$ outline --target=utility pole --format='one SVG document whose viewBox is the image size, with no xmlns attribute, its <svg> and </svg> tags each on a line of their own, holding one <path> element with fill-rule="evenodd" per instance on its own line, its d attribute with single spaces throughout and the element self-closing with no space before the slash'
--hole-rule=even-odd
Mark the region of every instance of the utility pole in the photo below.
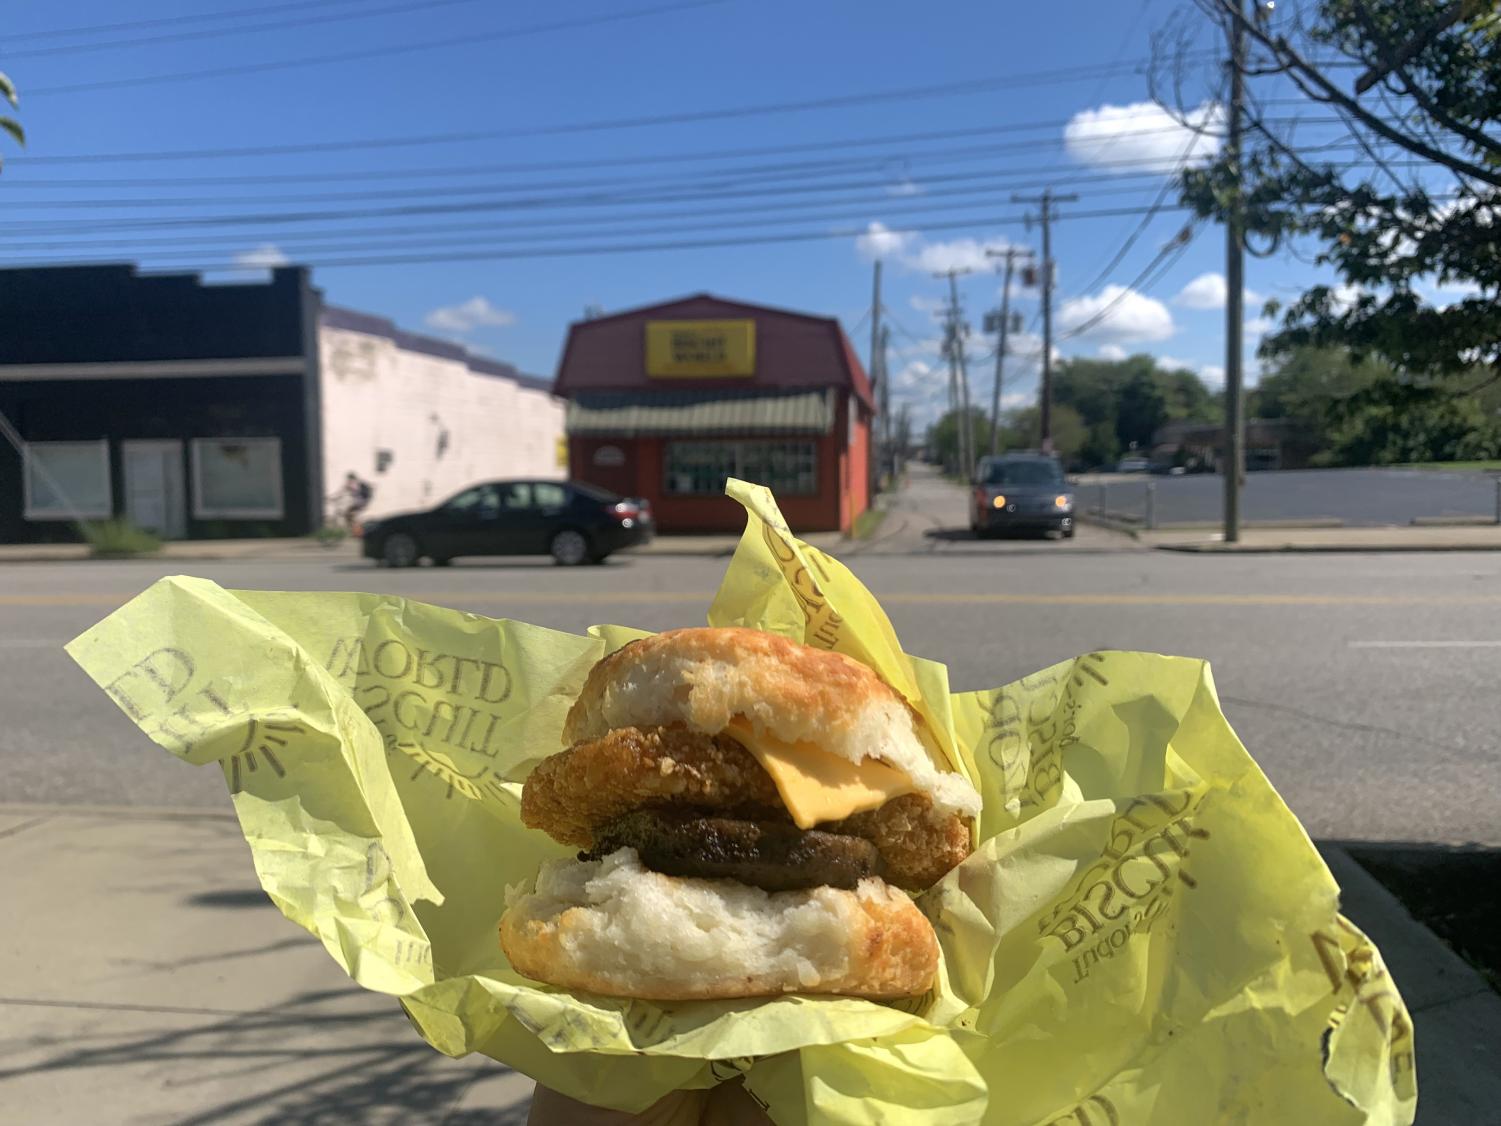
<svg viewBox="0 0 1501 1126">
<path fill-rule="evenodd" d="M 887 473 L 894 482 L 896 475 L 894 451 L 892 445 L 892 421 L 890 411 L 890 385 L 888 361 L 890 334 L 889 326 L 883 324 L 878 349 L 880 360 L 880 368 L 883 374 L 880 385 L 879 404 L 882 437 L 881 446 L 882 460 Z"/>
<path fill-rule="evenodd" d="M 961 463 L 961 471 L 966 480 L 974 476 L 975 458 L 967 372 L 963 341 L 965 331 L 957 287 L 957 277 L 969 273 L 969 269 L 949 269 L 933 276 L 949 278 L 950 301 L 947 311 L 946 344 L 950 366 L 951 384 L 957 412 L 959 454 Z"/>
<path fill-rule="evenodd" d="M 1240 491 L 1244 462 L 1244 436 L 1242 376 L 1243 346 L 1244 245 L 1241 146 L 1243 105 L 1244 29 L 1239 14 L 1241 0 L 1237 0 L 1237 17 L 1231 21 L 1229 32 L 1230 102 L 1226 146 L 1227 165 L 1231 170 L 1235 180 L 1226 226 L 1226 321 L 1225 406 L 1226 428 L 1224 475 L 1224 542 L 1233 543 L 1240 539 Z"/>
<path fill-rule="evenodd" d="M 1051 309 L 1055 267 L 1051 252 L 1050 225 L 1054 216 L 1053 203 L 1078 201 L 1075 193 L 1058 194 L 1046 188 L 1039 197 L 1012 194 L 1012 203 L 1039 204 L 1042 238 L 1041 291 L 1043 330 L 1042 363 L 1042 375 L 1039 404 L 1041 449 L 1045 452 L 1052 452 L 1051 418 L 1052 396 L 1052 324 Z"/>
<path fill-rule="evenodd" d="M 1007 349 L 1009 326 L 1009 297 L 1015 261 L 1018 256 L 1031 257 L 1031 250 L 1008 246 L 1004 251 L 986 249 L 987 257 L 1003 257 L 1005 262 L 1001 305 L 999 310 L 998 337 L 996 353 L 995 378 L 992 395 L 992 417 L 989 453 L 994 456 L 999 453 L 1000 410 L 1004 364 Z"/>
<path fill-rule="evenodd" d="M 878 258 L 874 261 L 872 306 L 870 315 L 871 325 L 871 342 L 869 356 L 869 376 L 880 398 L 879 410 L 884 424 L 887 379 L 882 348 L 883 337 L 881 320 L 882 302 L 881 294 L 882 260 Z M 879 465 L 884 453 L 884 449 L 871 449 L 868 444 L 867 453 L 867 504 L 872 503 L 879 486 Z M 870 444 L 874 445 L 875 431 L 872 427 Z M 849 409 L 856 409 L 852 401 Z"/>
</svg>

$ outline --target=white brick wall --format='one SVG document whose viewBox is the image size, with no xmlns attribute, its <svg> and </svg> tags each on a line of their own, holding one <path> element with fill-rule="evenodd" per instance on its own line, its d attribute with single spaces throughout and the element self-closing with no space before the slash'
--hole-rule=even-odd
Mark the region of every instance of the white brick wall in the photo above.
<svg viewBox="0 0 1501 1126">
<path fill-rule="evenodd" d="M 475 373 L 461 361 L 403 350 L 387 337 L 322 325 L 320 331 L 323 469 L 328 492 L 341 488 L 346 472 L 353 471 L 375 486 L 368 515 L 377 516 L 401 510 L 430 507 L 476 481 L 510 477 L 562 478 L 567 470 L 557 464 L 557 444 L 563 432 L 563 404 L 546 394 L 501 377 Z M 377 457 L 383 449 L 392 454 L 385 472 L 377 472 Z"/>
</svg>

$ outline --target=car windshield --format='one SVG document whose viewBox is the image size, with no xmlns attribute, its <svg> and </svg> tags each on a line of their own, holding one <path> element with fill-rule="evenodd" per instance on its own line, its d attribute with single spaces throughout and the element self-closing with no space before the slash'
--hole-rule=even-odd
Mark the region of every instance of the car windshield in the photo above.
<svg viewBox="0 0 1501 1126">
<path fill-rule="evenodd" d="M 1055 463 L 1042 460 L 991 463 L 983 469 L 982 483 L 989 485 L 1059 485 L 1064 482 L 1060 467 Z"/>
</svg>

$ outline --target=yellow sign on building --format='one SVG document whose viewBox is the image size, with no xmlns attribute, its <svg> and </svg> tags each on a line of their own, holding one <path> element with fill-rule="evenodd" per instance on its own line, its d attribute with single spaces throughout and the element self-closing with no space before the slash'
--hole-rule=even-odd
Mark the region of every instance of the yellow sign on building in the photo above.
<svg viewBox="0 0 1501 1126">
<path fill-rule="evenodd" d="M 650 321 L 646 323 L 646 374 L 653 378 L 738 377 L 753 376 L 755 371 L 755 322 L 749 319 L 717 321 Z"/>
</svg>

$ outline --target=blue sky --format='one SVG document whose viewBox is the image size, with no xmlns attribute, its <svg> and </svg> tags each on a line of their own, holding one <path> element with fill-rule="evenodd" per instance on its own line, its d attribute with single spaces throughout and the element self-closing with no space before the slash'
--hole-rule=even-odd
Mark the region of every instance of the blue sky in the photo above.
<svg viewBox="0 0 1501 1126">
<path fill-rule="evenodd" d="M 1054 227 L 1059 329 L 1077 327 L 1109 304 L 1109 316 L 1058 344 L 1064 356 L 1150 352 L 1219 381 L 1223 358 L 1223 232 L 1209 225 L 1150 285 L 1123 295 L 1187 219 L 1170 207 L 1155 215 L 1114 270 L 1100 274 L 1138 225 L 1191 138 L 1150 104 L 1146 79 L 1131 69 L 1150 53 L 1150 35 L 1179 6 L 1169 0 L 1033 5 L 976 2 L 571 0 L 509 7 L 468 0 L 308 0 L 223 19 L 180 19 L 247 8 L 246 0 L 193 0 L 192 5 L 11 2 L 0 35 L 0 65 L 20 87 L 29 147 L 8 157 L 0 185 L 0 262 L 123 259 L 156 268 L 214 268 L 285 259 L 310 262 L 329 300 L 459 339 L 541 376 L 552 376 L 566 325 L 591 304 L 614 310 L 701 290 L 839 317 L 865 355 L 873 255 L 885 257 L 885 303 L 894 326 L 893 387 L 926 418 L 943 398 L 933 313 L 947 287 L 932 271 L 974 266 L 958 283 L 975 332 L 974 392 L 988 398 L 994 361 L 977 322 L 1000 294 L 983 249 L 1038 244 L 1010 195 L 1049 184 L 1079 194 Z M 1291 297 L 1317 276 L 1312 267 L 1286 256 L 1248 260 L 1248 352 L 1255 346 L 1260 297 Z M 1024 334 L 1005 381 L 1011 405 L 1035 394 L 1037 340 Z M 766 106 L 850 97 L 890 95 L 852 103 L 764 113 Z M 58 29 L 146 20 L 177 21 L 60 37 Z M 598 246 L 689 242 L 689 248 L 598 254 Z M 736 109 L 756 111 L 689 121 L 619 122 Z M 1190 107 L 1211 96 L 1207 66 L 1187 89 Z M 206 157 L 201 151 L 291 146 L 301 151 Z M 1036 295 L 1018 288 L 1015 305 L 1033 325 Z M 393 256 L 428 260 L 382 264 L 321 264 Z M 289 212 L 316 212 L 316 222 L 274 218 Z M 589 251 L 554 257 L 525 255 L 562 248 Z M 287 60 L 365 55 L 285 67 Z"/>
</svg>

